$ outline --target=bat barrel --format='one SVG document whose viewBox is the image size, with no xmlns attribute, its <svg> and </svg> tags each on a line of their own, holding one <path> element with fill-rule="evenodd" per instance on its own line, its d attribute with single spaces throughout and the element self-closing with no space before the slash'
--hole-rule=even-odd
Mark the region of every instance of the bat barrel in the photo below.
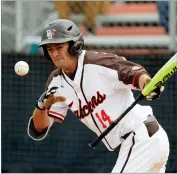
<svg viewBox="0 0 177 174">
<path fill-rule="evenodd" d="M 145 97 L 146 96 L 156 88 L 159 86 L 163 85 L 177 70 L 177 53 L 169 60 L 168 61 L 155 75 L 151 80 L 149 84 L 143 89 L 142 93 Z"/>
</svg>

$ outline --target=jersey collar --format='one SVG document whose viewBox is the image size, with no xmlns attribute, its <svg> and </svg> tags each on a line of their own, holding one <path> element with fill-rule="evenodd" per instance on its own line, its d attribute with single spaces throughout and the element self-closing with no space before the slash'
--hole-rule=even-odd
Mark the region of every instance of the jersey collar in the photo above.
<svg viewBox="0 0 177 174">
<path fill-rule="evenodd" d="M 87 51 L 83 50 L 79 56 L 78 59 L 78 64 L 76 72 L 74 79 L 75 80 L 72 80 L 67 76 L 63 70 L 62 69 L 63 74 L 68 82 L 75 88 L 75 86 L 80 87 L 81 76 L 82 74 L 83 64 L 85 56 L 85 52 Z"/>
</svg>

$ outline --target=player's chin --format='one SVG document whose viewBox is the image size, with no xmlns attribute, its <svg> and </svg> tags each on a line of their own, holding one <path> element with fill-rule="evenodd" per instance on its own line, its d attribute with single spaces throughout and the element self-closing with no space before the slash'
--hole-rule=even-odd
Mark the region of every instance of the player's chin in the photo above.
<svg viewBox="0 0 177 174">
<path fill-rule="evenodd" d="M 53 62 L 56 64 L 58 64 L 62 62 L 64 60 L 61 58 L 57 58 L 59 59 L 55 59 Z"/>
</svg>

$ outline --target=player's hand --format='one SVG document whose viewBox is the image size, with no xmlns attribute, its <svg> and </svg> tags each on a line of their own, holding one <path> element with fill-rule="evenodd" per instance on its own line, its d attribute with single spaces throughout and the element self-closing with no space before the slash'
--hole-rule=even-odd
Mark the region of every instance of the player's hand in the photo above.
<svg viewBox="0 0 177 174">
<path fill-rule="evenodd" d="M 155 89 L 148 95 L 146 97 L 147 100 L 150 101 L 154 100 L 155 99 L 159 99 L 161 94 L 161 92 L 165 91 L 164 90 L 164 86 L 162 85 L 160 86 L 159 86 Z M 144 87 L 148 85 L 151 80 L 149 79 L 147 79 L 145 84 Z"/>
<path fill-rule="evenodd" d="M 54 93 L 55 95 L 57 88 L 58 90 L 58 87 L 54 87 L 56 86 L 52 87 L 47 91 L 42 94 L 39 99 L 36 105 L 37 108 L 41 110 L 44 110 L 51 106 L 53 104 L 57 102 L 62 102 L 66 100 L 66 98 L 62 96 L 55 96 Z"/>
</svg>

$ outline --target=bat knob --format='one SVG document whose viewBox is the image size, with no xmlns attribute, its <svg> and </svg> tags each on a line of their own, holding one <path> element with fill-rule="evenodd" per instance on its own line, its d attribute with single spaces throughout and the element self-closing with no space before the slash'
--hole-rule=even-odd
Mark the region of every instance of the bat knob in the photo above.
<svg viewBox="0 0 177 174">
<path fill-rule="evenodd" d="M 95 147 L 91 145 L 93 144 L 91 143 L 89 143 L 88 146 L 93 150 L 95 150 Z"/>
</svg>

